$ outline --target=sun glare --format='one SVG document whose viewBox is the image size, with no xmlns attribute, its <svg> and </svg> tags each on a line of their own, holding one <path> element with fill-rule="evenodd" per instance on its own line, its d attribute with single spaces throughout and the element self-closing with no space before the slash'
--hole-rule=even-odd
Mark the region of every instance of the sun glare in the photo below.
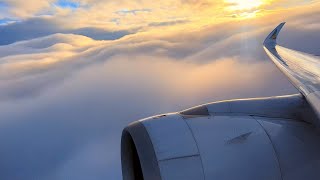
<svg viewBox="0 0 320 180">
<path fill-rule="evenodd" d="M 264 0 L 226 0 L 224 1 L 230 4 L 229 6 L 230 10 L 246 10 L 259 7 L 260 6 L 264 3 Z"/>
</svg>

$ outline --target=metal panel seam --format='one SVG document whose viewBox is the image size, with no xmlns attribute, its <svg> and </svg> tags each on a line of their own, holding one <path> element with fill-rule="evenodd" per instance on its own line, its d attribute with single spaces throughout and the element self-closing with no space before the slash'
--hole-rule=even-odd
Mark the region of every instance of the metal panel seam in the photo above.
<svg viewBox="0 0 320 180">
<path fill-rule="evenodd" d="M 160 160 L 158 161 L 160 162 L 172 160 L 179 159 L 187 158 L 200 156 L 200 154 L 193 154 L 195 155 L 184 156 L 171 158 Z"/>
<path fill-rule="evenodd" d="M 273 143 L 269 134 L 263 126 L 259 121 L 260 120 L 257 120 L 254 116 L 250 116 L 259 124 L 266 134 L 271 144 L 275 154 L 279 168 L 280 173 L 281 177 L 282 180 L 283 180 L 282 170 L 281 167 L 279 159 L 278 154 Z"/>
<path fill-rule="evenodd" d="M 184 123 L 185 122 L 189 129 L 194 140 L 195 141 L 199 156 L 201 163 L 203 174 L 204 180 L 206 179 L 205 170 L 204 172 L 204 167 L 202 159 L 200 152 L 200 150 L 197 142 L 193 132 L 186 119 L 183 119 Z"/>
</svg>

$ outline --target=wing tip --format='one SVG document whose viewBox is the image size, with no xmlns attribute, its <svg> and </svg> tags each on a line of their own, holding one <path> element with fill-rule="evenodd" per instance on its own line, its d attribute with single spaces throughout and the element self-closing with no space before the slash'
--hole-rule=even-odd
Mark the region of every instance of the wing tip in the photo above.
<svg viewBox="0 0 320 180">
<path fill-rule="evenodd" d="M 281 23 L 268 35 L 264 41 L 263 45 L 266 47 L 275 47 L 277 43 L 277 38 L 281 30 L 286 23 L 287 22 L 283 22 Z"/>
</svg>

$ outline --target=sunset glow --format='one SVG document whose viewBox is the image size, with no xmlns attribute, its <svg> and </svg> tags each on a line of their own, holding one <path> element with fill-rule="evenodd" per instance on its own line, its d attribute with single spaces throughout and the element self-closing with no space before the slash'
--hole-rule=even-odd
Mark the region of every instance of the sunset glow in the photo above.
<svg viewBox="0 0 320 180">
<path fill-rule="evenodd" d="M 255 8 L 257 8 L 262 5 L 264 4 L 265 0 L 226 0 L 227 3 L 229 3 L 230 9 L 235 10 L 247 10 Z"/>
<path fill-rule="evenodd" d="M 287 79 L 266 56 L 262 44 L 266 36 L 281 22 L 288 22 L 279 39 L 279 44 L 290 45 L 292 49 L 296 49 L 312 54 L 319 54 L 320 2 L 309 0 L 164 0 L 157 1 L 143 0 L 0 0 L 0 138 L 1 149 L 0 154 L 1 180 L 24 179 L 58 180 L 63 179 L 104 179 L 121 180 L 120 138 L 122 130 L 128 123 L 148 116 L 170 112 L 177 112 L 200 104 L 228 99 L 273 96 L 292 94 L 297 92 Z"/>
</svg>

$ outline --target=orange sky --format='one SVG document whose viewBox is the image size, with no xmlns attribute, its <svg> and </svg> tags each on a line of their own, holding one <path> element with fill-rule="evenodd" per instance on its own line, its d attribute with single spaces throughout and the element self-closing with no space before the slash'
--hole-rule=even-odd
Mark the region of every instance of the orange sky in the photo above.
<svg viewBox="0 0 320 180">
<path fill-rule="evenodd" d="M 181 110 L 204 103 L 221 100 L 292 94 L 297 92 L 287 79 L 268 58 L 263 50 L 262 43 L 266 36 L 281 22 L 287 22 L 278 38 L 279 44 L 289 48 L 319 55 L 320 3 L 315 1 L 295 0 L 164 0 L 157 1 L 140 0 L 28 0 L 0 0 L 0 122 L 1 126 L 0 137 L 1 150 L 0 157 L 0 167 L 6 168 L 0 175 L 0 179 L 81 179 L 121 179 L 120 158 L 120 143 L 121 131 L 129 122 L 153 115 Z"/>
<path fill-rule="evenodd" d="M 4 0 L 0 5 L 0 19 L 7 19 L 8 22 L 28 19 L 36 17 L 53 19 L 59 22 L 60 26 L 85 27 L 98 27 L 108 29 L 129 29 L 145 27 L 151 25 L 160 25 L 175 26 L 183 24 L 187 24 L 193 26 L 203 26 L 226 21 L 253 18 L 284 10 L 314 3 L 312 0 L 177 0 L 172 0 L 154 1 L 146 0 L 132 1 L 120 0 L 116 1 L 102 0 L 31 0 L 27 3 L 23 0 Z"/>
</svg>

